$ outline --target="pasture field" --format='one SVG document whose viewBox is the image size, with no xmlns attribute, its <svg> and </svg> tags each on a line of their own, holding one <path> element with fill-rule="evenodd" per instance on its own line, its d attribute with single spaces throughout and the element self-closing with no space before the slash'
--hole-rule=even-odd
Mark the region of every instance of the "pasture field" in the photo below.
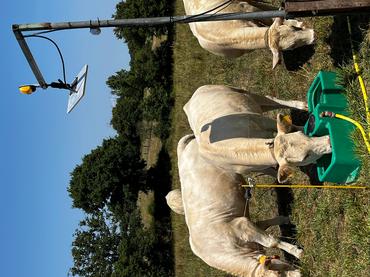
<svg viewBox="0 0 370 277">
<path fill-rule="evenodd" d="M 272 55 L 269 50 L 258 50 L 233 60 L 212 55 L 201 48 L 187 25 L 177 25 L 174 46 L 174 69 L 173 82 L 175 101 L 172 117 L 171 137 L 167 146 L 171 152 L 173 188 L 179 188 L 176 151 L 177 142 L 183 135 L 191 133 L 182 107 L 198 87 L 208 84 L 222 84 L 234 86 L 265 95 L 270 95 L 284 99 L 304 99 L 309 86 L 319 70 L 341 70 L 351 104 L 351 109 L 354 113 L 353 117 L 364 122 L 364 108 L 357 80 L 354 78 L 349 39 L 345 17 L 304 18 L 307 25 L 314 28 L 317 40 L 315 45 L 284 53 L 284 63 L 272 71 Z M 289 189 L 255 189 L 251 203 L 251 214 L 253 219 L 265 219 L 278 214 L 290 215 L 295 227 L 289 226 L 280 230 L 272 228 L 272 232 L 286 240 L 300 245 L 306 252 L 301 262 L 294 261 L 301 269 L 305 276 L 368 276 L 370 265 L 370 217 L 369 209 L 370 191 L 352 191 L 313 189 L 299 189 L 293 191 Z M 188 233 L 183 216 L 172 214 L 172 221 L 174 241 L 175 268 L 176 276 L 228 276 L 227 274 L 211 268 L 191 253 L 188 241 Z M 370 32 L 366 33 L 368 18 L 357 18 L 353 20 L 353 25 L 365 28 L 358 37 L 362 42 L 361 53 L 361 65 L 368 90 L 370 90 Z M 362 172 L 358 183 L 369 185 L 369 159 L 361 138 L 354 135 L 363 164 Z M 292 184 L 310 183 L 308 176 L 297 169 L 294 175 Z M 176 1 L 176 14 L 184 14 L 182 1 Z M 305 116 L 292 114 L 293 121 L 298 121 Z M 259 182 L 274 182 L 273 179 L 258 179 Z"/>
</svg>

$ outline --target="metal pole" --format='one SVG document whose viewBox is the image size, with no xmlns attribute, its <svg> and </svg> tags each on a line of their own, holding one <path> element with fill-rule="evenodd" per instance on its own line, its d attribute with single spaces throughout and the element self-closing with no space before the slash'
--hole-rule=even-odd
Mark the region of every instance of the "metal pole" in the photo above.
<svg viewBox="0 0 370 277">
<path fill-rule="evenodd" d="M 328 189 L 369 189 L 369 187 L 367 186 L 347 185 L 319 185 L 301 184 L 293 185 L 275 184 L 257 184 L 252 187 L 263 188 L 302 188 L 309 189 L 313 188 Z M 246 185 L 242 185 L 242 187 L 250 188 L 252 186 Z"/>
<path fill-rule="evenodd" d="M 14 29 L 14 24 L 13 26 L 13 31 L 22 51 L 23 51 L 24 54 L 40 86 L 45 89 L 47 88 L 47 84 L 44 79 L 42 74 L 32 54 L 21 32 L 15 28 Z"/>
<path fill-rule="evenodd" d="M 99 20 L 79 21 L 73 22 L 45 23 L 15 24 L 12 26 L 14 34 L 40 86 L 45 89 L 47 85 L 37 64 L 26 42 L 22 32 L 27 31 L 36 31 L 59 30 L 72 29 L 93 28 L 120 27 L 147 26 L 152 26 L 179 23 L 185 23 L 205 21 L 243 20 L 248 20 L 278 17 L 286 17 L 285 11 L 273 10 L 275 11 L 266 11 L 246 13 L 205 14 L 199 15 L 174 16 L 149 18 L 124 19 L 110 20 Z"/>
<path fill-rule="evenodd" d="M 301 1 L 291 0 L 286 0 L 284 3 L 284 7 L 289 17 L 297 17 L 318 16 L 348 14 L 346 15 L 357 13 L 370 13 L 370 0 L 350 0 L 352 1 L 344 0 L 331 0 L 311 1 L 305 0 Z"/>
<path fill-rule="evenodd" d="M 56 30 L 90 28 L 120 27 L 147 26 L 152 26 L 176 23 L 188 23 L 195 22 L 214 21 L 237 20 L 249 20 L 279 17 L 285 17 L 286 15 L 285 10 L 277 10 L 273 11 L 265 11 L 245 13 L 235 13 L 213 14 L 191 15 L 148 18 L 125 19 L 107 20 L 97 20 L 81 21 L 69 22 L 49 23 L 17 24 L 13 24 L 13 30 L 16 29 L 20 31 L 31 31 Z"/>
</svg>

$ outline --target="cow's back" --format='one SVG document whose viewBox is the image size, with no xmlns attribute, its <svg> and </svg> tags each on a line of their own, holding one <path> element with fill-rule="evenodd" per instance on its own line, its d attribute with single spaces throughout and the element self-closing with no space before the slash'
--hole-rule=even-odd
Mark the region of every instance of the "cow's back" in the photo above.
<svg viewBox="0 0 370 277">
<path fill-rule="evenodd" d="M 244 182 L 242 176 L 219 168 L 211 164 L 202 158 L 199 154 L 199 148 L 195 139 L 185 141 L 187 144 L 178 155 L 178 164 L 181 186 L 182 195 L 183 199 L 186 218 L 190 226 L 196 226 L 197 222 L 200 222 L 199 218 L 203 218 L 203 221 L 208 219 L 210 223 L 219 216 L 223 218 L 222 214 L 233 217 L 232 218 L 243 215 L 244 205 L 243 191 L 241 186 Z M 224 218 L 227 221 L 231 218 Z"/>
<path fill-rule="evenodd" d="M 218 55 L 237 58 L 252 49 L 254 49 L 253 42 L 248 47 L 249 40 L 255 36 L 256 29 L 251 30 L 247 27 L 261 27 L 260 23 L 254 21 L 244 20 L 233 20 L 229 21 L 199 22 L 188 23 L 193 34 L 197 39 L 202 48 L 206 49 L 212 53 Z M 228 3 L 224 0 L 183 0 L 185 9 L 187 15 L 195 15 L 207 12 L 210 14 L 245 12 L 252 12 L 260 10 L 256 7 L 251 5 L 244 1 L 235 1 Z M 237 38 L 230 36 L 230 32 L 233 32 L 237 30 L 243 30 L 243 37 L 237 36 Z M 245 44 L 244 47 L 238 47 L 237 44 Z M 264 49 L 265 45 L 262 46 Z"/>
<path fill-rule="evenodd" d="M 237 115 L 248 114 L 260 116 L 262 112 L 260 105 L 255 101 L 251 95 L 242 90 L 235 88 L 219 85 L 206 85 L 197 89 L 191 98 L 184 107 L 184 110 L 187 116 L 191 128 L 196 136 L 198 135 L 202 127 L 216 119 L 219 118 L 231 115 Z"/>
</svg>

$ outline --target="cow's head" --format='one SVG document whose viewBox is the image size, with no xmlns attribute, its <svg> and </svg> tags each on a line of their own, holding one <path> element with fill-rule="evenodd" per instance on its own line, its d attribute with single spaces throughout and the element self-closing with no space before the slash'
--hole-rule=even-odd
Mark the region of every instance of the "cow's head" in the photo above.
<svg viewBox="0 0 370 277">
<path fill-rule="evenodd" d="M 270 27 L 268 31 L 268 43 L 269 47 L 273 54 L 273 67 L 274 69 L 281 59 L 282 54 L 281 51 L 284 50 L 290 50 L 306 45 L 311 45 L 314 41 L 314 30 L 306 27 L 300 22 L 294 20 L 288 21 L 290 20 L 285 21 L 281 18 L 276 18 L 273 23 Z"/>
<path fill-rule="evenodd" d="M 301 277 L 301 275 L 300 271 L 293 266 L 288 263 L 284 261 L 280 260 L 280 258 L 275 256 L 269 257 L 263 256 L 267 258 L 263 260 L 261 271 L 258 271 L 256 275 L 258 276 L 269 277 Z"/>
<path fill-rule="evenodd" d="M 300 277 L 302 276 L 299 270 L 281 271 L 277 271 L 269 270 L 265 272 L 261 275 L 259 276 L 268 277 Z"/>
<path fill-rule="evenodd" d="M 176 189 L 171 191 L 165 196 L 167 204 L 171 209 L 173 211 L 176 213 L 184 215 L 184 210 L 183 206 L 181 190 L 180 189 Z"/>
<path fill-rule="evenodd" d="M 300 277 L 302 276 L 299 270 L 281 271 L 277 271 L 269 270 L 265 272 L 264 273 L 264 274 L 260 276 L 267 277 Z"/>
<path fill-rule="evenodd" d="M 286 181 L 292 171 L 292 166 L 304 166 L 313 163 L 323 155 L 332 152 L 329 136 L 315 137 L 307 137 L 302 131 L 292 132 L 294 128 L 289 117 L 285 117 L 281 114 L 278 114 L 277 119 L 277 128 L 278 132 L 275 138 L 273 148 L 274 146 L 274 154 L 279 166 L 278 175 L 278 181 L 282 183 Z"/>
</svg>

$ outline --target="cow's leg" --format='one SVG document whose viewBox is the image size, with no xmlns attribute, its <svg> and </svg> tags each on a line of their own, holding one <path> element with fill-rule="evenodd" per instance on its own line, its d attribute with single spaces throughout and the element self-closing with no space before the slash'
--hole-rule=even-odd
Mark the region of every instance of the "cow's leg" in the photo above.
<svg viewBox="0 0 370 277">
<path fill-rule="evenodd" d="M 277 217 L 270 219 L 256 222 L 256 225 L 263 230 L 265 230 L 271 226 L 287 224 L 291 223 L 290 222 L 289 217 L 281 216 L 277 216 Z"/>
<path fill-rule="evenodd" d="M 263 112 L 265 112 L 270 111 L 275 109 L 290 108 L 307 111 L 308 109 L 307 103 L 303 101 L 295 100 L 282 100 L 274 97 L 268 96 L 264 96 L 255 94 L 251 94 L 253 98 L 260 106 Z"/>
<path fill-rule="evenodd" d="M 267 175 L 275 178 L 277 177 L 277 173 L 278 173 L 277 169 L 273 168 L 274 167 L 269 167 L 271 168 L 268 168 L 260 170 L 261 174 L 263 175 Z"/>
<path fill-rule="evenodd" d="M 245 12 L 257 12 L 261 11 L 268 10 L 268 11 L 277 9 L 271 5 L 256 1 L 252 0 L 247 0 L 245 1 L 241 1 L 238 3 L 237 4 L 239 7 L 238 11 Z M 273 19 L 268 18 L 264 19 L 254 20 L 255 22 L 259 22 L 266 26 L 270 26 L 273 22 Z"/>
<path fill-rule="evenodd" d="M 292 277 L 301 277 L 300 271 L 290 264 L 279 259 L 271 259 L 269 264 L 268 266 L 269 270 L 280 271 L 280 272 L 285 271 L 286 271 L 285 274 L 287 275 L 283 275 L 281 276 Z"/>
<path fill-rule="evenodd" d="M 307 102 L 303 101 L 295 100 L 282 100 L 274 97 L 268 96 L 265 97 L 270 100 L 270 102 L 268 101 L 264 103 L 264 105 L 267 110 L 271 110 L 272 109 L 268 107 L 274 107 L 274 105 L 277 105 L 282 108 L 292 108 L 300 110 L 304 110 L 307 111 L 308 109 L 308 107 Z"/>
<path fill-rule="evenodd" d="M 300 259 L 303 253 L 303 250 L 298 248 L 297 246 L 286 242 L 281 241 L 273 237 L 266 234 L 262 234 L 261 231 L 255 235 L 253 241 L 267 248 L 279 248 L 292 255 L 299 259 Z"/>
<path fill-rule="evenodd" d="M 298 259 L 300 259 L 301 258 L 303 254 L 303 250 L 298 248 L 297 246 L 289 243 L 277 240 L 276 239 L 277 245 L 274 247 L 281 249 L 290 254 L 294 256 Z M 267 247 L 269 246 L 264 246 Z M 275 246 L 270 246 L 273 247 Z M 261 245 L 263 245 L 262 243 Z"/>
<path fill-rule="evenodd" d="M 259 112 L 258 113 L 270 111 L 276 109 L 292 108 L 295 109 L 307 111 L 308 107 L 307 102 L 303 101 L 295 100 L 282 100 L 278 98 L 270 96 L 266 96 L 254 93 L 241 89 L 232 88 L 228 87 L 224 87 L 225 90 L 232 92 L 236 92 L 242 95 L 246 96 L 251 103 L 251 107 L 258 106 L 258 111 L 254 107 L 253 112 Z"/>
<path fill-rule="evenodd" d="M 281 241 L 269 235 L 264 231 L 260 229 L 253 223 L 244 217 L 239 217 L 229 222 L 234 230 L 235 234 L 239 236 L 241 240 L 248 242 L 254 242 L 259 244 L 267 248 L 278 248 L 283 250 L 299 259 L 302 255 L 303 251 L 296 246 L 286 242 Z"/>
</svg>

